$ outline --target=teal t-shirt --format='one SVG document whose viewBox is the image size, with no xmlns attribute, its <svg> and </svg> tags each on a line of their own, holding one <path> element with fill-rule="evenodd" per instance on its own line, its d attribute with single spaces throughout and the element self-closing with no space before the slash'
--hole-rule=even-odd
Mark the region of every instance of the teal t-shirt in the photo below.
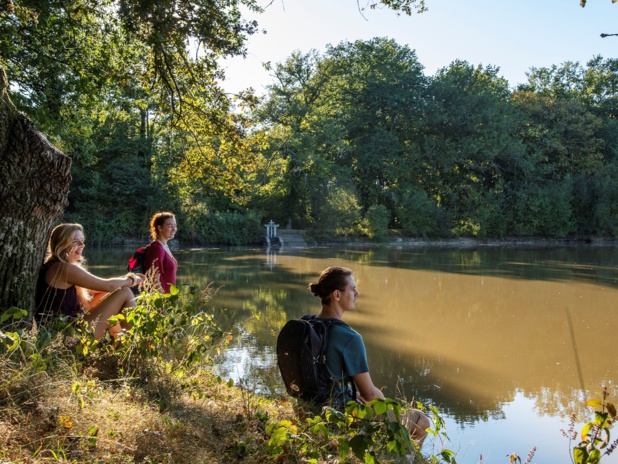
<svg viewBox="0 0 618 464">
<path fill-rule="evenodd" d="M 352 393 L 349 389 L 345 389 L 345 395 L 343 394 L 345 382 L 341 381 L 347 377 L 351 377 L 358 374 L 369 372 L 365 346 L 360 334 L 348 326 L 338 325 L 332 325 L 329 332 L 328 343 L 325 354 L 326 358 L 326 366 L 335 383 L 331 397 L 333 407 L 341 408 L 349 401 L 353 399 Z"/>
</svg>

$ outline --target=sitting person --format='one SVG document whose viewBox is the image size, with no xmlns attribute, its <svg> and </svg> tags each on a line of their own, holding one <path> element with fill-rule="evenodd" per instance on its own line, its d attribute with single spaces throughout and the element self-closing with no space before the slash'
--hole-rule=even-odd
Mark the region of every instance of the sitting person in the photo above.
<svg viewBox="0 0 618 464">
<path fill-rule="evenodd" d="M 178 264 L 171 251 L 168 245 L 168 241 L 174 238 L 177 228 L 175 217 L 173 213 L 167 212 L 159 212 L 152 217 L 150 223 L 150 233 L 153 241 L 148 245 L 144 261 L 144 268 L 149 278 L 151 272 L 154 272 L 155 278 L 154 286 L 164 293 L 170 293 L 170 285 L 176 285 L 176 276 Z M 154 267 L 154 271 L 150 270 Z"/>
<path fill-rule="evenodd" d="M 369 372 L 365 346 L 361 336 L 347 325 L 331 324 L 329 330 L 328 341 L 325 353 L 327 370 L 332 379 L 341 379 L 352 378 L 358 392 L 355 399 L 352 395 L 352 391 L 342 382 L 335 382 L 330 402 L 335 408 L 342 409 L 349 401 L 356 400 L 362 403 L 366 403 L 374 399 L 385 399 L 383 392 L 374 385 Z M 309 289 L 313 295 L 321 299 L 322 309 L 316 318 L 323 319 L 342 319 L 346 311 L 355 311 L 355 299 L 359 296 L 351 270 L 340 267 L 330 267 L 322 271 L 318 283 L 309 283 Z M 401 422 L 410 431 L 412 439 L 421 445 L 427 433 L 426 429 L 430 427 L 429 418 L 419 410 L 413 410 L 401 417 Z"/>
<path fill-rule="evenodd" d="M 130 328 L 124 320 L 113 326 L 109 324 L 110 317 L 117 315 L 125 308 L 135 306 L 134 296 L 130 287 L 144 282 L 145 275 L 130 273 L 122 277 L 104 279 L 89 273 L 83 266 L 83 253 L 85 242 L 83 227 L 79 224 L 61 224 L 54 228 L 49 239 L 46 257 L 39 274 L 35 299 L 36 304 L 35 317 L 37 321 L 44 322 L 46 318 L 62 315 L 73 317 L 82 317 L 91 324 L 94 330 L 94 336 L 98 340 L 104 337 L 107 330 L 114 339 L 118 336 L 122 328 L 126 329 Z"/>
</svg>

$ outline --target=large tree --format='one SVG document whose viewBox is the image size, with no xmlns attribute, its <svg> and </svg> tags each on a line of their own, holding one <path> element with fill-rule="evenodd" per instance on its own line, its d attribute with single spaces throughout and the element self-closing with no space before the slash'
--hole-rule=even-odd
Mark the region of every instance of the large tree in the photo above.
<svg viewBox="0 0 618 464">
<path fill-rule="evenodd" d="M 43 258 L 44 244 L 54 221 L 61 216 L 67 201 L 71 161 L 48 142 L 44 136 L 36 130 L 31 121 L 16 111 L 7 94 L 8 85 L 4 71 L 0 69 L 0 202 L 2 209 L 0 220 L 0 308 L 15 306 L 30 308 L 34 298 L 34 276 Z"/>
</svg>

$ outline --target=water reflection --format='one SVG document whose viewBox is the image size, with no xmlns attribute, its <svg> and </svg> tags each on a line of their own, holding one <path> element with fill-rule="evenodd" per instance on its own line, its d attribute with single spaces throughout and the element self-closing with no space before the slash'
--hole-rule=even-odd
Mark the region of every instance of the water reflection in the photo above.
<svg viewBox="0 0 618 464">
<path fill-rule="evenodd" d="M 463 427 L 490 421 L 510 422 L 506 412 L 515 402 L 525 399 L 530 405 L 528 421 L 537 421 L 539 417 L 557 417 L 576 412 L 583 418 L 588 412 L 581 407 L 582 398 L 599 396 L 603 385 L 608 385 L 614 402 L 617 392 L 612 375 L 618 371 L 618 339 L 615 335 L 617 283 L 614 273 L 618 258 L 614 248 L 512 249 L 380 249 L 343 250 L 315 249 L 298 251 L 230 250 L 182 251 L 175 253 L 180 264 L 178 281 L 204 285 L 212 281 L 221 288 L 213 304 L 232 309 L 225 324 L 243 329 L 237 345 L 227 353 L 226 374 L 236 378 L 259 379 L 260 391 L 282 391 L 273 351 L 277 332 L 286 320 L 319 310 L 319 301 L 310 295 L 306 286 L 328 265 L 341 265 L 353 268 L 361 295 L 354 314 L 346 315 L 346 320 L 363 335 L 367 347 L 373 380 L 390 396 L 403 395 L 438 404 L 446 414 Z M 91 262 L 106 266 L 111 253 L 106 256 L 90 254 Z M 547 432 L 559 433 L 559 427 Z"/>
</svg>

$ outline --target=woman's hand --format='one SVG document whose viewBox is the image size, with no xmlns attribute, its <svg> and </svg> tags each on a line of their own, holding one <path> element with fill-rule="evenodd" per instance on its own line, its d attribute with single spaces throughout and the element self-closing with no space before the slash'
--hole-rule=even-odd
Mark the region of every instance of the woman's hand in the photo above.
<svg viewBox="0 0 618 464">
<path fill-rule="evenodd" d="M 129 273 L 125 276 L 125 278 L 130 280 L 129 284 L 125 286 L 132 287 L 136 285 L 141 285 L 145 282 L 146 278 L 145 274 Z"/>
</svg>

